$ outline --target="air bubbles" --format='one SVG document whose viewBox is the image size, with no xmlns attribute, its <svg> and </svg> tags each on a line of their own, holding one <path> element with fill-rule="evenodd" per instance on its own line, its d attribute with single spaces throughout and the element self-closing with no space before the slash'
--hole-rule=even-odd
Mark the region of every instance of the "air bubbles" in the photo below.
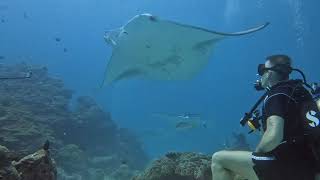
<svg viewBox="0 0 320 180">
<path fill-rule="evenodd" d="M 292 12 L 293 22 L 293 26 L 295 30 L 296 38 L 296 43 L 299 49 L 300 48 L 304 47 L 304 37 L 305 29 L 306 23 L 305 25 L 302 9 L 302 1 L 300 0 L 288 0 L 289 5 Z"/>
<path fill-rule="evenodd" d="M 236 16 L 240 11 L 240 1 L 238 0 L 226 0 L 225 3 L 225 9 L 224 14 L 226 22 L 229 24 L 232 18 Z"/>
</svg>

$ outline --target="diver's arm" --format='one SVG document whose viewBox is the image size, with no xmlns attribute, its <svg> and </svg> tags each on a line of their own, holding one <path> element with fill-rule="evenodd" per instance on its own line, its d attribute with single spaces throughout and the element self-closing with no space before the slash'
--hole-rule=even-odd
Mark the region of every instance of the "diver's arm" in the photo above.
<svg viewBox="0 0 320 180">
<path fill-rule="evenodd" d="M 284 120 L 282 117 L 275 115 L 271 115 L 267 120 L 267 127 L 265 133 L 264 133 L 260 142 L 256 148 L 256 152 L 268 152 L 272 150 L 280 144 L 283 139 Z"/>
</svg>

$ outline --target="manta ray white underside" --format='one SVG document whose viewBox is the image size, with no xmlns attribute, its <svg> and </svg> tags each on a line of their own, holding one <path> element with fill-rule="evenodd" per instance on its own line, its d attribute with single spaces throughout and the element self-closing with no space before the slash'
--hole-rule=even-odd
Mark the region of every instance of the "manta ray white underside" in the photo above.
<svg viewBox="0 0 320 180">
<path fill-rule="evenodd" d="M 241 32 L 229 33 L 218 32 L 198 27 L 182 24 L 167 20 L 163 20 L 149 14 L 141 14 L 134 17 L 124 26 L 114 30 L 108 31 L 105 36 L 106 42 L 112 46 L 112 54 L 107 64 L 104 83 L 108 84 L 120 80 L 138 76 L 150 80 L 187 80 L 193 77 L 206 66 L 217 42 L 229 36 L 239 36 L 255 32 L 262 29 L 268 25 L 268 23 Z"/>
</svg>

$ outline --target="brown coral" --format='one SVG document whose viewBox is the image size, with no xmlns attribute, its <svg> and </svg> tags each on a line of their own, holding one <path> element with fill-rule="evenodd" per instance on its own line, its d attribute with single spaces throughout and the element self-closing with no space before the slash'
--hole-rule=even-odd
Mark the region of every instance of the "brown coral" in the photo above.
<svg viewBox="0 0 320 180">
<path fill-rule="evenodd" d="M 0 180 L 21 180 L 19 179 L 28 180 L 57 180 L 57 173 L 55 163 L 51 158 L 49 152 L 42 149 L 38 151 L 23 158 L 17 162 L 13 161 L 13 163 L 9 157 L 14 156 L 6 147 L 0 145 Z"/>
<path fill-rule="evenodd" d="M 56 166 L 54 160 L 50 158 L 49 153 L 49 152 L 42 149 L 40 149 L 40 150 L 23 158 L 19 161 L 18 162 L 14 162 L 13 164 L 18 171 L 19 171 L 20 175 L 23 180 L 45 180 L 43 179 L 50 180 L 56 180 L 57 178 L 57 173 Z"/>
<path fill-rule="evenodd" d="M 133 180 L 210 180 L 212 175 L 211 174 L 210 166 L 211 162 L 211 157 L 206 155 L 194 153 L 180 153 L 170 152 L 160 159 L 153 162 L 151 166 L 146 169 L 143 173 L 133 178 Z"/>
</svg>

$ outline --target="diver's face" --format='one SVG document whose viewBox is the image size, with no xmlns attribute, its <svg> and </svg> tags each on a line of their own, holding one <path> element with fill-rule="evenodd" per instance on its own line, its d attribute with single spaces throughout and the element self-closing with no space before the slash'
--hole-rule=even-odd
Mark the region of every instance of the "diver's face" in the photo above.
<svg viewBox="0 0 320 180">
<path fill-rule="evenodd" d="M 269 70 L 265 70 L 265 71 L 261 77 L 261 85 L 263 88 L 267 88 L 270 80 L 271 71 Z M 269 61 L 268 60 L 265 64 L 266 69 L 267 68 L 271 68 L 271 65 Z"/>
</svg>

